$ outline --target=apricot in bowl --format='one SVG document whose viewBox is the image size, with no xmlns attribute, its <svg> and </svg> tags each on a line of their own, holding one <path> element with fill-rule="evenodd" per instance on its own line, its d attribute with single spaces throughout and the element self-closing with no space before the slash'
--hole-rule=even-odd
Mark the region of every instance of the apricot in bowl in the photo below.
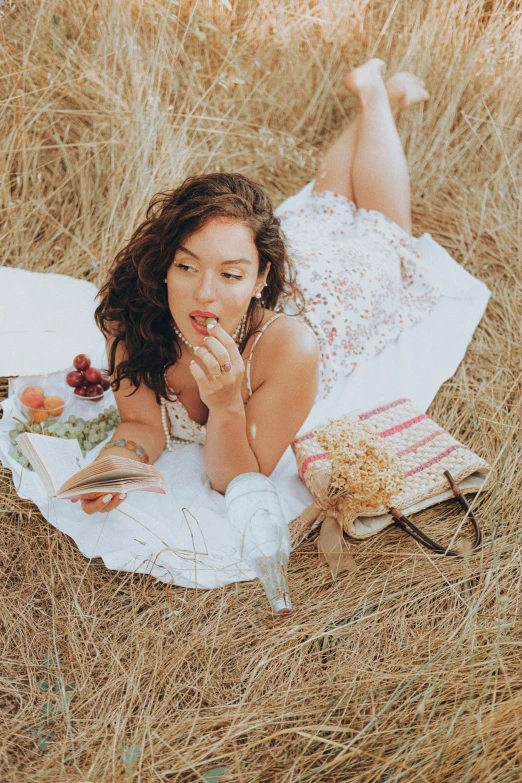
<svg viewBox="0 0 522 783">
<path fill-rule="evenodd" d="M 23 414 L 30 422 L 37 423 L 42 423 L 46 421 L 59 419 L 67 405 L 70 398 L 70 393 L 61 386 L 55 384 L 51 384 L 44 388 L 40 386 L 29 386 L 22 389 L 18 392 L 18 400 L 20 409 Z"/>
</svg>

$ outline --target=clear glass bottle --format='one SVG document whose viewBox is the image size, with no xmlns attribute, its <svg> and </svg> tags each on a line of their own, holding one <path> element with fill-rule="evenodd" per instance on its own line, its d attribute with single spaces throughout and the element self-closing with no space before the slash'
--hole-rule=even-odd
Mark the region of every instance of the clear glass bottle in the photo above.
<svg viewBox="0 0 522 783">
<path fill-rule="evenodd" d="M 228 486 L 225 495 L 230 521 L 242 535 L 241 550 L 240 554 L 242 559 L 260 580 L 275 616 L 286 616 L 293 611 L 287 579 L 287 569 L 291 546 L 288 526 L 285 521 L 274 484 L 269 478 L 259 473 L 245 473 L 232 480 Z"/>
</svg>

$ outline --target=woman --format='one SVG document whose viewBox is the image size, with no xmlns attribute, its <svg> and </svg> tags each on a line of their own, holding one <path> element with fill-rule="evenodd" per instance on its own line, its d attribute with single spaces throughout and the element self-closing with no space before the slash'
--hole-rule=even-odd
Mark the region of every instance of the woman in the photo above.
<svg viewBox="0 0 522 783">
<path fill-rule="evenodd" d="M 111 453 L 154 462 L 175 440 L 204 443 L 205 468 L 213 489 L 223 494 L 234 476 L 251 471 L 270 474 L 306 419 L 318 393 L 327 394 L 338 376 L 351 372 L 358 362 L 374 354 L 430 311 L 439 297 L 410 241 L 411 223 L 409 177 L 394 118 L 400 111 L 429 97 L 421 80 L 409 73 L 397 74 L 385 83 L 382 77 L 384 62 L 374 59 L 347 75 L 345 85 L 360 102 L 360 115 L 325 154 L 308 210 L 289 208 L 277 219 L 263 190 L 245 177 L 219 174 L 189 179 L 173 192 L 156 196 L 146 218 L 116 260 L 97 309 L 97 319 L 108 340 L 109 361 L 122 422 L 112 437 Z M 125 496 L 93 495 L 80 499 L 85 513 L 111 510 L 122 502 Z M 287 313 L 302 314 L 301 319 L 282 314 Z"/>
</svg>

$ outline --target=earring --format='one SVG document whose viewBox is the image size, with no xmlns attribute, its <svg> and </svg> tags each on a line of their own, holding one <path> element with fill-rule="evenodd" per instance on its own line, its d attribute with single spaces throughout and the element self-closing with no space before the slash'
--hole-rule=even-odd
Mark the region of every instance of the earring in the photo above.
<svg viewBox="0 0 522 783">
<path fill-rule="evenodd" d="M 165 285 L 167 283 L 167 279 L 165 276 L 164 281 Z"/>
<path fill-rule="evenodd" d="M 257 292 L 255 295 L 256 300 L 257 299 L 261 299 L 261 292 Z"/>
</svg>

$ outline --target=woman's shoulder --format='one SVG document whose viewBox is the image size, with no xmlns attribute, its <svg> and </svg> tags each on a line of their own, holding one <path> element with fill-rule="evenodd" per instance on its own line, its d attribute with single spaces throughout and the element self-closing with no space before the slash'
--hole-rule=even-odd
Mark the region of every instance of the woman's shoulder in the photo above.
<svg viewBox="0 0 522 783">
<path fill-rule="evenodd" d="M 275 319 L 267 326 L 275 314 L 268 313 L 258 331 L 266 326 L 264 331 L 251 354 L 247 352 L 246 359 L 251 355 L 254 387 L 264 382 L 272 373 L 276 367 L 279 371 L 286 369 L 289 375 L 314 373 L 317 367 L 319 359 L 319 347 L 315 335 L 308 325 L 297 316 L 284 315 Z"/>
<path fill-rule="evenodd" d="M 256 344 L 255 353 L 264 345 L 265 349 L 283 354 L 289 350 L 309 353 L 319 349 L 315 334 L 306 322 L 298 316 L 276 313 L 267 310 L 262 322 L 254 336 L 254 341 L 259 337 Z"/>
</svg>

